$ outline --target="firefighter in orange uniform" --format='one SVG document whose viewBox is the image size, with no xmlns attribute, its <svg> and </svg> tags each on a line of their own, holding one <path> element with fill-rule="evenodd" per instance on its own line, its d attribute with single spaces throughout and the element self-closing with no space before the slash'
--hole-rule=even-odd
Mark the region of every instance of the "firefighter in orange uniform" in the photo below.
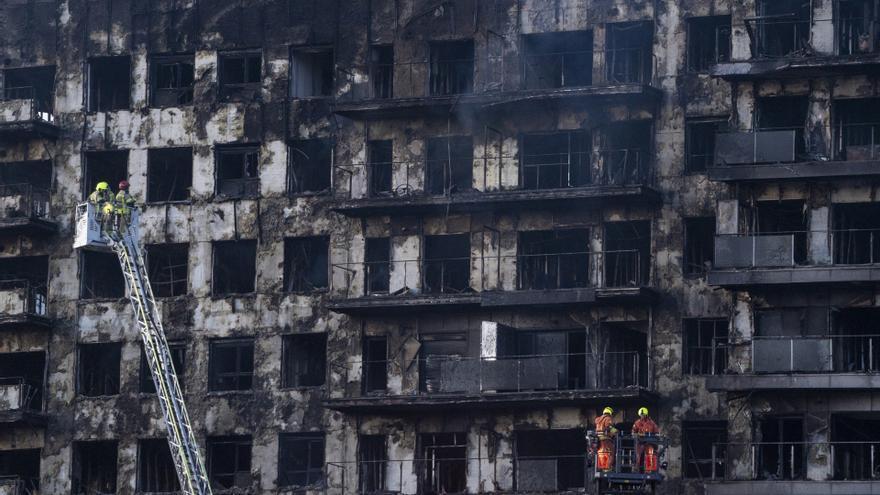
<svg viewBox="0 0 880 495">
<path fill-rule="evenodd" d="M 656 449 L 654 444 L 645 441 L 645 437 L 652 435 L 656 435 L 660 432 L 657 424 L 649 417 L 647 407 L 641 407 L 638 411 L 639 418 L 633 425 L 632 433 L 637 439 L 636 453 L 637 455 L 637 464 L 641 472 L 654 472 L 657 470 Z"/>
<path fill-rule="evenodd" d="M 595 422 L 596 433 L 599 443 L 597 454 L 597 466 L 599 470 L 606 472 L 613 470 L 614 460 L 614 438 L 617 434 L 617 430 L 613 425 L 612 415 L 614 410 L 610 407 L 605 407 L 601 416 L 596 417 Z"/>
</svg>

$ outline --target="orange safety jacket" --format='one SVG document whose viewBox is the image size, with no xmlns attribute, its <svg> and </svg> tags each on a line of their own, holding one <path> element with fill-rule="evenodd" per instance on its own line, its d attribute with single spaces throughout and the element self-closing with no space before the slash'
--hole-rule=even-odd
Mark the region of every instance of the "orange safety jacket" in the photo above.
<svg viewBox="0 0 880 495">
<path fill-rule="evenodd" d="M 659 434 L 659 429 L 657 425 L 651 418 L 647 416 L 643 418 L 640 418 L 634 423 L 632 431 L 634 435 Z"/>
</svg>

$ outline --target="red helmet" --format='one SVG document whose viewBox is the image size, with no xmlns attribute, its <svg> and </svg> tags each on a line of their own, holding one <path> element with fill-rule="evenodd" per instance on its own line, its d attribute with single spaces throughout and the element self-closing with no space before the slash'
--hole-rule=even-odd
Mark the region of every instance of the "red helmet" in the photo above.
<svg viewBox="0 0 880 495">
<path fill-rule="evenodd" d="M 119 182 L 118 187 L 121 190 L 127 190 L 129 186 L 129 183 L 125 180 L 123 180 Z"/>
</svg>

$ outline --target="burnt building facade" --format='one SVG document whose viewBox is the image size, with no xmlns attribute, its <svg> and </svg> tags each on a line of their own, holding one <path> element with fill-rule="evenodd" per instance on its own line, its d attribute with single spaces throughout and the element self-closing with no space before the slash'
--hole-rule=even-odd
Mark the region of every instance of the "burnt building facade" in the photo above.
<svg viewBox="0 0 880 495">
<path fill-rule="evenodd" d="M 164 436 L 165 430 L 115 255 L 72 249 L 75 210 L 99 181 L 128 180 L 139 203 L 143 250 L 193 422 L 217 493 L 571 493 L 585 490 L 584 432 L 606 405 L 625 428 L 645 405 L 670 439 L 665 493 L 877 493 L 880 489 L 879 329 L 880 212 L 875 183 L 880 175 L 880 32 L 877 0 L 258 0 L 8 0 L 0 7 L 0 492 L 14 495 L 179 492 Z"/>
</svg>

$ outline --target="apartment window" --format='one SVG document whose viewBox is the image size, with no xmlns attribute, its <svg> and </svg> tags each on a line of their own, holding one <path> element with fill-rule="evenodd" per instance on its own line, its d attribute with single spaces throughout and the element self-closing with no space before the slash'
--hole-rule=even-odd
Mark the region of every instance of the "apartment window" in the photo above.
<svg viewBox="0 0 880 495">
<path fill-rule="evenodd" d="M 188 263 L 189 245 L 184 243 L 176 244 L 152 244 L 146 246 L 148 272 L 153 294 L 157 297 L 172 297 L 186 295 L 188 288 Z"/>
<path fill-rule="evenodd" d="M 218 296 L 253 293 L 255 288 L 256 268 L 256 240 L 240 240 L 238 241 L 218 241 L 213 243 L 213 295 Z"/>
<path fill-rule="evenodd" d="M 390 282 L 391 264 L 390 260 L 391 250 L 391 240 L 387 237 L 382 238 L 367 238 L 365 244 L 365 253 L 364 257 L 365 269 L 365 283 L 367 293 L 372 294 L 388 293 L 390 286 Z"/>
<path fill-rule="evenodd" d="M 799 416 L 763 416 L 756 420 L 754 437 L 759 438 L 761 442 L 755 452 L 757 459 L 755 470 L 758 479 L 765 480 L 790 480 L 803 479 L 805 454 L 804 449 L 804 418 Z"/>
<path fill-rule="evenodd" d="M 437 235 L 424 237 L 424 255 L 422 267 L 423 289 L 425 293 L 459 293 L 470 289 L 470 234 L 458 234 L 456 235 Z"/>
<path fill-rule="evenodd" d="M 54 100 L 55 66 L 43 66 L 13 69 L 4 70 L 4 86 L 3 91 L 0 95 L 5 100 L 14 100 L 18 99 L 33 100 L 37 110 L 43 120 L 50 121 L 54 106 Z"/>
<path fill-rule="evenodd" d="M 185 382 L 186 344 L 183 342 L 169 342 L 169 351 L 171 355 L 172 364 L 181 389 L 184 389 Z M 140 393 L 152 394 L 156 392 L 151 370 L 142 346 L 140 357 L 141 361 L 139 377 L 139 389 Z"/>
<path fill-rule="evenodd" d="M 224 436 L 222 437 L 209 437 L 206 443 L 208 472 L 211 485 L 215 491 L 242 489 L 250 489 L 252 484 L 251 466 L 252 456 L 252 440 L 250 436 Z"/>
<path fill-rule="evenodd" d="M 296 48 L 291 50 L 291 97 L 297 98 L 320 97 L 332 96 L 333 92 L 334 70 L 334 64 L 333 49 L 326 47 L 311 47 L 307 48 Z"/>
<path fill-rule="evenodd" d="M 288 433 L 279 435 L 279 485 L 287 487 L 301 487 L 317 485 L 323 482 L 323 475 L 325 448 L 324 433 Z"/>
<path fill-rule="evenodd" d="M 564 490 L 573 490 L 584 487 L 585 479 L 585 454 L 587 447 L 583 430 L 579 429 L 520 431 L 515 432 L 517 488 L 525 492 L 538 492 Z M 547 463 L 553 463 L 553 468 L 547 470 Z"/>
<path fill-rule="evenodd" d="M 310 292 L 328 288 L 328 274 L 329 237 L 314 237 L 286 238 L 284 248 L 284 290 L 288 292 Z"/>
<path fill-rule="evenodd" d="M 259 196 L 259 145 L 231 145 L 216 147 L 217 159 L 217 194 L 224 197 L 233 198 L 253 198 Z"/>
<path fill-rule="evenodd" d="M 703 275 L 712 267 L 714 260 L 715 217 L 710 217 L 684 218 L 684 231 L 685 235 L 684 244 L 684 273 L 690 275 Z"/>
<path fill-rule="evenodd" d="M 0 479 L 19 479 L 24 486 L 23 495 L 40 493 L 40 473 L 41 449 L 37 448 L 35 449 L 24 449 L 6 450 L 0 451 Z M 12 492 L 11 495 L 21 495 L 18 493 Z"/>
<path fill-rule="evenodd" d="M 724 319 L 687 319 L 683 320 L 684 330 L 684 374 L 689 375 L 714 375 L 724 373 L 727 367 L 728 321 Z"/>
<path fill-rule="evenodd" d="M 431 138 L 427 140 L 426 153 L 426 187 L 430 195 L 446 195 L 473 190 L 473 140 L 471 136 L 451 136 L 449 137 Z"/>
<path fill-rule="evenodd" d="M 6 314 L 22 313 L 45 316 L 47 312 L 47 300 L 48 292 L 47 288 L 49 273 L 49 256 L 19 256 L 0 258 L 0 292 L 5 292 L 4 297 L 25 298 L 23 306 L 14 305 L 5 308 Z"/>
<path fill-rule="evenodd" d="M 93 344 L 80 344 L 78 350 L 78 391 L 80 395 L 92 397 L 115 395 L 119 393 L 120 377 L 121 343 L 95 343 Z"/>
<path fill-rule="evenodd" d="M 865 161 L 876 160 L 880 155 L 880 125 L 876 116 L 880 110 L 880 98 L 859 98 L 855 99 L 840 99 L 834 102 L 832 110 L 833 122 L 834 158 L 838 160 Z"/>
<path fill-rule="evenodd" d="M 472 40 L 453 41 L 433 42 L 430 46 L 430 95 L 435 96 L 464 94 L 473 92 L 474 74 L 474 45 Z"/>
<path fill-rule="evenodd" d="M 638 377 L 633 375 L 636 365 L 633 348 L 628 348 L 626 352 L 616 353 L 610 352 L 601 358 L 602 366 L 594 366 L 598 362 L 587 363 L 587 345 L 586 334 L 583 330 L 561 331 L 515 331 L 513 346 L 503 351 L 503 357 L 515 356 L 520 358 L 529 357 L 528 362 L 543 363 L 551 369 L 555 368 L 555 372 L 530 376 L 530 385 L 525 385 L 520 381 L 521 373 L 513 373 L 500 381 L 501 388 L 513 390 L 578 389 L 596 384 L 602 389 L 607 382 L 606 378 L 616 379 L 615 383 L 624 383 L 623 387 L 638 383 Z M 596 378 L 597 382 L 587 381 L 587 369 L 594 369 L 597 374 L 591 374 L 591 378 Z"/>
<path fill-rule="evenodd" d="M 810 44 L 811 4 L 810 0 L 757 0 L 756 5 L 756 19 L 747 21 L 747 26 L 752 34 L 752 54 L 756 57 L 786 57 L 809 48 Z"/>
<path fill-rule="evenodd" d="M 523 76 L 526 89 L 538 89 L 589 86 L 592 82 L 593 58 L 593 31 L 575 31 L 569 32 L 533 34 L 523 36 Z"/>
<path fill-rule="evenodd" d="M 649 281 L 650 273 L 651 254 L 650 221 L 626 221 L 624 222 L 610 222 L 605 224 L 604 254 L 605 273 L 604 282 L 606 287 L 621 287 L 642 285 Z"/>
<path fill-rule="evenodd" d="M 833 260 L 835 264 L 872 264 L 880 262 L 880 203 L 873 202 L 869 203 L 832 204 L 832 224 Z"/>
<path fill-rule="evenodd" d="M 830 442 L 834 447 L 832 459 L 834 480 L 872 480 L 876 478 L 876 452 L 877 444 L 880 439 L 880 418 L 876 412 L 858 414 L 836 413 L 831 415 L 831 422 L 830 429 L 831 435 Z"/>
<path fill-rule="evenodd" d="M 606 23 L 606 50 L 605 54 L 606 76 L 609 83 L 630 84 L 634 83 L 645 84 L 651 81 L 653 65 L 652 51 L 653 37 L 653 24 L 649 22 Z"/>
<path fill-rule="evenodd" d="M 591 183 L 591 137 L 589 133 L 575 131 L 544 134 L 523 135 L 521 142 L 522 151 L 521 180 L 522 188 L 528 190 L 548 189 L 583 186 Z"/>
<path fill-rule="evenodd" d="M 111 57 L 99 57 L 90 59 L 88 63 L 88 108 L 90 112 L 103 112 L 128 109 L 130 104 L 130 91 L 131 65 L 129 56 L 115 56 Z"/>
<path fill-rule="evenodd" d="M 393 193 L 392 187 L 393 161 L 393 140 L 372 140 L 368 142 L 369 161 L 368 165 L 369 191 L 371 196 L 391 196 Z"/>
<path fill-rule="evenodd" d="M 839 0 L 838 5 L 838 16 L 836 28 L 838 35 L 838 51 L 840 55 L 857 55 L 875 53 L 877 49 L 880 32 L 877 28 L 877 12 L 874 0 Z"/>
<path fill-rule="evenodd" d="M 650 121 L 622 121 L 603 127 L 599 135 L 600 141 L 598 157 L 602 185 L 620 185 L 643 184 L 649 181 L 650 177 L 649 170 L 651 155 L 652 133 L 652 125 Z"/>
<path fill-rule="evenodd" d="M 729 16 L 711 16 L 709 17 L 696 17 L 688 19 L 687 24 L 688 47 L 687 56 L 688 71 L 705 72 L 714 64 L 730 61 L 731 39 L 731 24 Z"/>
<path fill-rule="evenodd" d="M 421 493 L 429 494 L 462 493 L 466 492 L 467 464 L 467 444 L 466 433 L 424 433 L 419 435 L 420 455 L 419 481 L 421 486 Z"/>
<path fill-rule="evenodd" d="M 359 484 L 359 489 L 358 493 L 377 493 L 386 492 L 386 471 L 388 462 L 387 449 L 387 440 L 385 435 L 360 435 L 358 442 Z"/>
<path fill-rule="evenodd" d="M 81 251 L 81 266 L 80 299 L 113 299 L 125 297 L 125 282 L 116 254 L 94 251 Z"/>
<path fill-rule="evenodd" d="M 685 168 L 687 173 L 705 173 L 709 167 L 713 166 L 714 162 L 716 134 L 721 127 L 723 121 L 717 120 L 690 120 L 686 121 L 685 136 L 686 161 Z"/>
<path fill-rule="evenodd" d="M 289 146 L 290 166 L 288 189 L 291 194 L 318 194 L 328 192 L 331 187 L 331 176 L 333 160 L 333 139 L 306 139 L 292 141 Z"/>
<path fill-rule="evenodd" d="M 186 201 L 190 199 L 192 183 L 193 161 L 193 153 L 192 148 L 165 148 L 148 150 L 147 191 L 147 202 L 165 202 Z"/>
<path fill-rule="evenodd" d="M 368 337 L 364 340 L 363 357 L 363 384 L 365 393 L 382 393 L 386 391 L 387 387 L 388 347 L 387 337 L 383 336 Z"/>
<path fill-rule="evenodd" d="M 167 439 L 159 439 L 143 439 L 138 441 L 138 472 L 137 487 L 139 493 L 167 493 L 180 491 L 179 482 Z"/>
<path fill-rule="evenodd" d="M 372 98 L 383 99 L 393 98 L 394 60 L 393 45 L 374 45 L 370 47 L 370 75 L 372 94 Z"/>
<path fill-rule="evenodd" d="M 727 423 L 723 421 L 685 421 L 682 426 L 683 477 L 689 479 L 711 479 L 715 476 L 721 478 L 725 475 L 725 457 L 727 437 Z"/>
<path fill-rule="evenodd" d="M 419 392 L 435 393 L 445 391 L 448 387 L 448 379 L 444 381 L 443 376 L 442 364 L 451 362 L 451 358 L 460 358 L 468 354 L 468 341 L 467 334 L 463 332 L 441 332 L 443 333 L 419 334 L 420 349 L 419 354 Z"/>
<path fill-rule="evenodd" d="M 243 391 L 252 389 L 254 366 L 254 339 L 223 339 L 211 341 L 209 359 L 209 391 Z"/>
<path fill-rule="evenodd" d="M 227 98 L 250 97 L 257 97 L 259 92 L 262 74 L 262 54 L 258 52 L 227 53 L 219 56 L 220 75 L 219 80 L 221 97 Z"/>
<path fill-rule="evenodd" d="M 116 441 L 81 441 L 73 443 L 72 484 L 74 494 L 109 494 L 116 493 L 117 487 L 117 477 L 118 445 Z"/>
<path fill-rule="evenodd" d="M 786 254 L 791 253 L 789 258 L 783 263 L 788 266 L 795 264 L 806 264 L 807 258 L 808 209 L 803 201 L 792 200 L 784 201 L 766 201 L 758 202 L 756 207 L 748 211 L 751 217 L 747 220 L 751 231 L 758 235 L 777 234 L 781 236 L 793 236 L 793 246 L 785 253 L 779 253 L 774 256 L 778 258 L 784 258 Z"/>
<path fill-rule="evenodd" d="M 94 191 L 97 183 L 104 181 L 110 185 L 111 189 L 116 190 L 118 183 L 123 180 L 128 180 L 128 151 L 97 151 L 85 153 L 83 171 L 83 200 L 87 200 L 89 195 Z"/>
<path fill-rule="evenodd" d="M 192 104 L 193 100 L 194 68 L 194 56 L 190 55 L 183 56 L 168 56 L 154 57 L 151 62 L 151 87 L 152 105 L 156 107 L 169 107 Z"/>
<path fill-rule="evenodd" d="M 590 283 L 589 231 L 585 229 L 568 229 L 566 230 L 536 231 L 519 232 L 518 249 L 518 288 L 525 290 L 544 290 L 588 287 Z"/>
<path fill-rule="evenodd" d="M 777 161 L 794 161 L 799 157 L 804 155 L 814 145 L 819 145 L 821 141 L 810 139 L 809 149 L 806 142 L 805 130 L 808 114 L 809 101 L 807 96 L 777 96 L 756 98 L 755 111 L 758 131 L 788 131 L 787 133 L 779 132 L 767 146 L 774 150 L 779 150 L 778 154 L 787 148 L 790 156 L 786 159 Z M 758 149 L 759 157 L 762 150 Z M 794 154 L 790 153 L 793 147 Z"/>
<path fill-rule="evenodd" d="M 325 333 L 307 333 L 284 336 L 283 353 L 283 387 L 312 387 L 324 385 L 326 372 L 326 345 L 327 341 Z"/>
</svg>

